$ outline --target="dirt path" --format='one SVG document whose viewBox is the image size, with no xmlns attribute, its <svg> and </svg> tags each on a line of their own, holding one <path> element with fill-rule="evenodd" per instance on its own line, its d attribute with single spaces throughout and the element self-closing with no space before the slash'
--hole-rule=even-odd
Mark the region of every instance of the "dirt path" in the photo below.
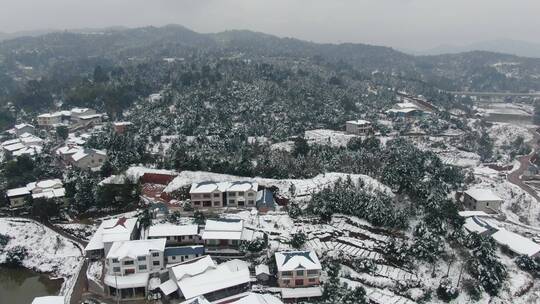
<svg viewBox="0 0 540 304">
<path fill-rule="evenodd" d="M 531 187 L 523 182 L 520 177 L 527 169 L 530 163 L 531 157 L 536 153 L 539 148 L 539 144 L 538 143 L 540 139 L 540 135 L 536 129 L 528 129 L 533 134 L 533 138 L 529 143 L 533 149 L 530 154 L 519 157 L 518 160 L 521 166 L 516 170 L 508 174 L 507 178 L 509 182 L 518 186 L 526 192 L 535 198 L 537 202 L 540 202 L 540 197 L 536 191 Z"/>
</svg>

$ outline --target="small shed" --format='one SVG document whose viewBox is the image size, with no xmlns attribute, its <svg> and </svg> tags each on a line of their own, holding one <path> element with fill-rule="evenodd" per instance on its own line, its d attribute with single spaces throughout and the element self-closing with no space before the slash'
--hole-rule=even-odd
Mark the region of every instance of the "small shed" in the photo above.
<svg viewBox="0 0 540 304">
<path fill-rule="evenodd" d="M 264 282 L 268 281 L 270 277 L 270 273 L 269 266 L 265 264 L 260 264 L 255 266 L 255 274 L 258 281 L 262 281 Z"/>
<path fill-rule="evenodd" d="M 273 193 L 267 189 L 264 189 L 257 192 L 256 204 L 256 208 L 261 212 L 267 212 L 270 210 L 275 210 L 275 203 Z"/>
</svg>

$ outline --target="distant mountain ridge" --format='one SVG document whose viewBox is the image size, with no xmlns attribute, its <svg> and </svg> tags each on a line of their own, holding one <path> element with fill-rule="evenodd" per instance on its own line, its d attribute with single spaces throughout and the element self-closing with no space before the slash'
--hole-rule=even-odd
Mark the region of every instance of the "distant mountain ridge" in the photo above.
<svg viewBox="0 0 540 304">
<path fill-rule="evenodd" d="M 453 54 L 474 51 L 486 51 L 498 53 L 508 54 L 525 57 L 540 58 L 540 43 L 535 43 L 524 41 L 508 39 L 499 39 L 497 40 L 484 41 L 460 46 L 454 45 L 443 45 L 430 49 L 421 51 L 415 50 L 402 50 L 405 52 L 416 55 L 430 55 Z"/>
</svg>

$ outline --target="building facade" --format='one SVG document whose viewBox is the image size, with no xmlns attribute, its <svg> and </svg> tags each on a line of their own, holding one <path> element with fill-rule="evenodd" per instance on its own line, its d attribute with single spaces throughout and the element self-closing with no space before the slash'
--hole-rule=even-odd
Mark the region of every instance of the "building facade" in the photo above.
<svg viewBox="0 0 540 304">
<path fill-rule="evenodd" d="M 314 286 L 320 284 L 321 265 L 319 259 L 314 251 L 293 251 L 289 252 L 279 252 L 275 253 L 277 272 L 278 285 L 283 288 L 293 288 Z"/>
</svg>

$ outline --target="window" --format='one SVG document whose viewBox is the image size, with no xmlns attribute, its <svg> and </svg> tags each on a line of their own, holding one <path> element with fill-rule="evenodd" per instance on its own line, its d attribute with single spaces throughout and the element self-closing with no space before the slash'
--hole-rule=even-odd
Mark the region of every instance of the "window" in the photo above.
<svg viewBox="0 0 540 304">
<path fill-rule="evenodd" d="M 254 197 L 254 193 L 252 192 L 248 192 L 247 196 L 248 194 L 248 197 Z"/>
<path fill-rule="evenodd" d="M 203 198 L 210 198 L 211 197 L 210 194 L 203 194 Z"/>
<path fill-rule="evenodd" d="M 194 238 L 192 237 L 194 236 L 190 235 L 188 237 L 190 240 Z"/>
<path fill-rule="evenodd" d="M 159 252 L 153 252 L 152 255 L 154 257 L 159 257 Z"/>
<path fill-rule="evenodd" d="M 211 202 L 209 201 L 204 201 L 203 204 L 204 207 L 210 207 L 211 206 Z"/>
<path fill-rule="evenodd" d="M 308 270 L 307 273 L 309 275 L 317 275 L 319 274 L 318 270 Z"/>
<path fill-rule="evenodd" d="M 304 270 L 297 270 L 296 273 L 297 276 L 304 276 Z"/>
<path fill-rule="evenodd" d="M 214 193 L 213 196 L 215 198 L 219 198 L 220 197 L 220 193 Z"/>
<path fill-rule="evenodd" d="M 176 256 L 172 256 L 172 260 L 176 260 Z"/>
<path fill-rule="evenodd" d="M 248 205 L 254 205 L 254 200 L 248 200 Z"/>
<path fill-rule="evenodd" d="M 283 282 L 283 284 L 288 285 L 290 284 L 290 280 L 286 279 L 282 280 Z"/>
<path fill-rule="evenodd" d="M 304 285 L 304 280 L 302 279 L 298 279 L 296 280 L 295 281 L 295 286 L 299 286 Z"/>
<path fill-rule="evenodd" d="M 127 260 L 123 262 L 123 265 L 133 265 L 134 263 L 134 261 L 132 260 Z"/>
<path fill-rule="evenodd" d="M 236 204 L 235 200 L 229 200 L 229 204 L 231 205 L 235 205 Z"/>
<path fill-rule="evenodd" d="M 201 202 L 199 201 L 195 201 L 194 204 L 196 206 L 200 206 L 201 204 Z"/>
<path fill-rule="evenodd" d="M 487 202 L 486 205 L 486 207 L 489 207 L 489 202 Z"/>
<path fill-rule="evenodd" d="M 282 273 L 282 277 L 290 277 L 292 276 L 292 272 L 290 271 L 283 271 Z"/>
<path fill-rule="evenodd" d="M 112 263 L 118 263 L 119 262 L 117 258 L 113 258 L 112 261 Z"/>
<path fill-rule="evenodd" d="M 234 192 L 230 192 L 227 194 L 231 197 L 235 197 L 236 195 L 236 193 Z"/>
<path fill-rule="evenodd" d="M 239 201 L 238 204 L 238 206 L 244 206 L 245 204 L 245 202 L 243 201 Z"/>
<path fill-rule="evenodd" d="M 160 261 L 153 261 L 153 266 L 160 266 Z"/>
<path fill-rule="evenodd" d="M 145 265 L 139 265 L 138 269 L 139 267 L 139 270 L 146 270 L 147 268 L 147 266 Z"/>
<path fill-rule="evenodd" d="M 220 206 L 220 202 L 216 201 L 216 203 L 215 201 L 213 205 L 215 206 L 213 207 L 219 207 Z"/>
<path fill-rule="evenodd" d="M 311 283 L 315 283 L 316 282 L 316 278 L 310 278 L 307 280 Z"/>
<path fill-rule="evenodd" d="M 137 259 L 139 261 L 146 261 L 146 256 L 138 256 Z"/>
<path fill-rule="evenodd" d="M 232 240 L 232 245 L 238 245 L 238 240 Z"/>
<path fill-rule="evenodd" d="M 244 192 L 238 192 L 238 194 L 237 192 L 238 196 L 243 196 L 244 194 Z"/>
<path fill-rule="evenodd" d="M 116 272 L 114 273 L 119 272 L 121 271 L 120 267 L 113 267 L 113 272 Z"/>
</svg>

